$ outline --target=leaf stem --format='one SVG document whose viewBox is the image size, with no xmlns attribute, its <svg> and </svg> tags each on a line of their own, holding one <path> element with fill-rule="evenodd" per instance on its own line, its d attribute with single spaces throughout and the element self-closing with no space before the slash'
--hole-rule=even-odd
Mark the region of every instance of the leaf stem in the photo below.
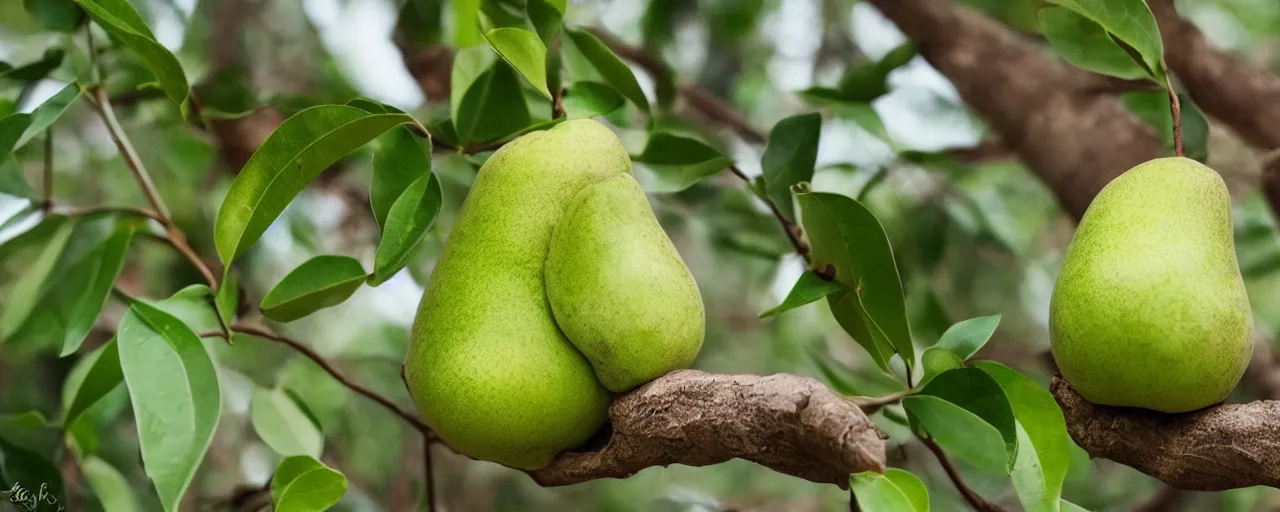
<svg viewBox="0 0 1280 512">
<path fill-rule="evenodd" d="M 966 502 L 978 512 L 1005 512 L 1002 508 L 988 501 L 970 488 L 964 481 L 960 474 L 940 447 L 933 440 L 926 437 L 919 437 L 920 441 L 933 453 Z"/>
<path fill-rule="evenodd" d="M 1181 108 L 1180 101 L 1169 77 L 1166 72 L 1165 80 L 1170 101 L 1170 107 L 1172 119 L 1174 149 L 1176 156 L 1181 157 L 1185 156 L 1182 132 Z"/>
<path fill-rule="evenodd" d="M 801 228 L 785 216 L 771 199 L 755 190 L 751 185 L 751 180 L 742 170 L 735 165 L 731 165 L 728 169 L 736 176 L 746 183 L 753 194 L 767 205 L 772 213 L 778 220 L 796 252 L 805 260 L 806 264 L 812 264 L 812 260 L 810 247 L 802 238 L 802 232 Z"/>
<path fill-rule="evenodd" d="M 895 403 L 914 392 L 910 389 L 906 389 L 901 391 L 878 397 L 873 397 L 857 396 L 849 397 L 850 401 L 861 409 L 868 415 L 872 414 L 884 406 Z"/>
</svg>

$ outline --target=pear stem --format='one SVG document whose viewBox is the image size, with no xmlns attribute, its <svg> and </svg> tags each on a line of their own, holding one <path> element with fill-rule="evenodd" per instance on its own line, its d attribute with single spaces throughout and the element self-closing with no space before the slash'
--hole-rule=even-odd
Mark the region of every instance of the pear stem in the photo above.
<svg viewBox="0 0 1280 512">
<path fill-rule="evenodd" d="M 1185 156 L 1185 153 L 1182 134 L 1181 108 L 1179 99 L 1167 73 L 1165 77 L 1170 101 L 1170 107 L 1172 119 L 1174 148 L 1176 156 L 1181 157 Z"/>
</svg>

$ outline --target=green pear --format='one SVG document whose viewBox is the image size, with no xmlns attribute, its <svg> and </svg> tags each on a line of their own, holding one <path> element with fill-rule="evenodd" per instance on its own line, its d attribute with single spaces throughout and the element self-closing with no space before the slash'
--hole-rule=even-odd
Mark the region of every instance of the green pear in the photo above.
<svg viewBox="0 0 1280 512">
<path fill-rule="evenodd" d="M 546 281 L 547 293 L 556 321 L 569 340 L 589 359 L 599 380 L 611 391 L 624 392 L 678 368 L 690 367 L 699 352 L 704 335 L 705 321 L 702 301 L 694 279 L 656 219 L 638 182 L 629 174 L 616 174 L 582 190 L 570 203 L 553 234 L 547 261 Z"/>
<path fill-rule="evenodd" d="M 655 220 L 642 192 L 634 184 L 627 152 L 609 128 L 590 120 L 575 120 L 520 137 L 494 153 L 481 168 L 431 275 L 416 317 L 404 368 L 409 390 L 422 416 L 446 443 L 463 454 L 525 470 L 544 468 L 559 452 L 581 445 L 604 424 L 611 396 L 596 371 L 608 374 L 607 383 L 632 383 L 689 364 L 701 343 L 702 308 L 695 284 Z M 671 308 L 689 307 L 691 288 L 697 308 L 684 310 L 685 318 Z M 685 337 L 683 345 L 670 340 L 676 335 Z M 690 332 L 695 321 L 698 325 L 696 340 Z M 553 294 L 548 280 L 559 282 Z M 578 347 L 573 335 L 585 336 Z M 665 330 L 679 325 L 679 333 Z"/>
<path fill-rule="evenodd" d="M 1215 171 L 1195 161 L 1181 157 L 1156 159 L 1137 166 L 1111 181 L 1092 202 L 1081 221 L 1066 254 L 1050 304 L 1051 351 L 1062 374 L 1080 395 L 1097 404 L 1140 407 L 1170 413 L 1193 411 L 1222 401 L 1238 383 L 1251 357 L 1251 311 L 1234 249 L 1230 201 L 1224 182 Z"/>
</svg>

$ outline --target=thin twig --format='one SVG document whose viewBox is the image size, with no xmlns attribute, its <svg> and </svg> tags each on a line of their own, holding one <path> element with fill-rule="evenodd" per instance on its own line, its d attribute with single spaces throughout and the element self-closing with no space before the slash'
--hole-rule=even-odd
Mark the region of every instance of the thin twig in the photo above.
<svg viewBox="0 0 1280 512">
<path fill-rule="evenodd" d="M 802 256 L 807 264 L 812 264 L 810 246 L 802 240 L 802 232 L 801 228 L 783 214 L 775 203 L 763 193 L 755 193 L 755 195 L 767 205 L 772 213 L 778 220 L 791 243 L 798 254 Z M 751 181 L 749 177 L 740 169 L 736 165 L 732 165 L 728 168 L 730 172 L 742 180 L 750 187 Z"/>
<path fill-rule="evenodd" d="M 431 441 L 430 436 L 424 433 L 423 441 L 424 445 L 423 451 L 424 461 L 424 477 L 427 496 L 426 498 L 427 512 L 434 512 L 437 510 L 436 503 L 436 493 L 434 484 L 433 461 L 431 452 L 433 444 Z"/>
<path fill-rule="evenodd" d="M 53 212 L 53 214 L 71 217 L 77 217 L 86 216 L 104 213 L 117 213 L 141 216 L 155 220 L 163 223 L 163 219 L 155 212 L 149 209 L 129 206 L 94 206 L 92 207 L 79 207 L 60 209 Z"/>
<path fill-rule="evenodd" d="M 52 208 L 53 204 L 52 198 L 53 192 L 53 146 L 54 132 L 51 125 L 46 131 L 43 148 L 44 152 L 43 159 L 43 200 L 41 204 L 42 211 L 47 215 Z"/>
<path fill-rule="evenodd" d="M 350 380 L 316 352 L 310 348 L 297 341 L 262 328 L 245 324 L 237 323 L 230 326 L 233 331 L 258 337 L 286 345 L 310 359 L 346 387 L 378 403 L 407 422 L 420 432 L 430 441 L 435 440 L 435 434 L 422 420 L 396 405 L 390 400 L 367 388 Z M 200 333 L 202 337 L 223 337 L 223 332 L 214 330 Z"/>
<path fill-rule="evenodd" d="M 1166 84 L 1169 97 L 1173 128 L 1173 138 L 1175 155 L 1181 157 L 1185 156 L 1183 141 L 1182 130 L 1181 108 L 1179 99 L 1167 73 L 1166 76 Z"/>
<path fill-rule="evenodd" d="M 966 502 L 978 512 L 1005 512 L 1002 508 L 991 503 L 971 489 L 964 481 L 957 470 L 943 451 L 933 440 L 925 437 L 919 437 L 920 441 L 933 453 Z"/>
<path fill-rule="evenodd" d="M 857 396 L 849 397 L 849 400 L 869 415 L 883 407 L 897 402 L 914 392 L 910 389 L 906 389 L 901 391 L 878 397 L 873 397 Z"/>
<path fill-rule="evenodd" d="M 126 164 L 134 176 L 148 201 L 156 212 L 160 214 L 163 219 L 171 218 L 169 211 L 159 195 L 149 174 L 116 116 L 104 89 L 101 85 L 93 85 L 88 90 L 87 97 L 106 125 L 110 135 Z"/>
</svg>

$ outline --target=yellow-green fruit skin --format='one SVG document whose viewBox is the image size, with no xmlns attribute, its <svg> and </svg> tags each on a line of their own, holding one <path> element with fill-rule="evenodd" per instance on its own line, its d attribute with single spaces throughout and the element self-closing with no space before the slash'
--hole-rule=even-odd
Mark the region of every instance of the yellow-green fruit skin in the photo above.
<svg viewBox="0 0 1280 512">
<path fill-rule="evenodd" d="M 584 189 L 572 200 L 553 234 L 547 262 L 547 294 L 558 324 L 574 345 L 589 359 L 599 380 L 611 391 L 624 392 L 675 369 L 690 367 L 704 340 L 705 314 L 696 282 L 656 219 L 640 186 L 630 174 L 617 174 Z"/>
<path fill-rule="evenodd" d="M 406 378 L 417 408 L 443 441 L 463 454 L 521 469 L 538 469 L 548 464 L 558 452 L 584 443 L 605 421 L 610 395 L 597 379 L 587 359 L 572 346 L 555 323 L 544 288 L 544 264 L 555 225 L 576 193 L 608 176 L 630 173 L 629 156 L 615 135 L 599 123 L 585 120 L 564 122 L 550 130 L 524 135 L 493 154 L 480 170 L 430 278 L 416 317 L 405 363 Z"/>
<path fill-rule="evenodd" d="M 1138 407 L 1172 413 L 1196 410 L 1224 400 L 1239 381 L 1251 356 L 1251 310 L 1235 254 L 1229 195 L 1222 180 L 1214 170 L 1187 158 L 1159 158 L 1134 167 L 1108 184 L 1093 201 L 1081 221 L 1066 254 L 1050 304 L 1051 351 L 1062 374 L 1079 394 L 1097 404 Z"/>
</svg>

